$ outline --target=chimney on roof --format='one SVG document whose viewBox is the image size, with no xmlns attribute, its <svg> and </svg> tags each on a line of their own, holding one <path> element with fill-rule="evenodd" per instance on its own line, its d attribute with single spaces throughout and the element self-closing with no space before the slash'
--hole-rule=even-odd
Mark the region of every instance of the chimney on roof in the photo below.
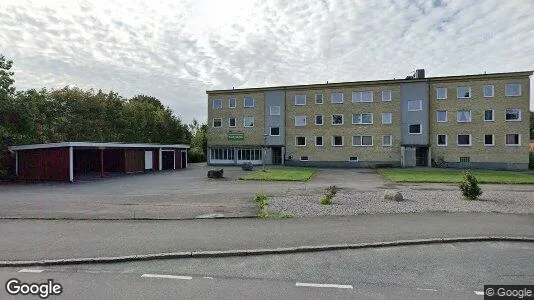
<svg viewBox="0 0 534 300">
<path fill-rule="evenodd" d="M 424 79 L 425 77 L 425 69 L 416 69 L 414 76 L 415 79 Z"/>
</svg>

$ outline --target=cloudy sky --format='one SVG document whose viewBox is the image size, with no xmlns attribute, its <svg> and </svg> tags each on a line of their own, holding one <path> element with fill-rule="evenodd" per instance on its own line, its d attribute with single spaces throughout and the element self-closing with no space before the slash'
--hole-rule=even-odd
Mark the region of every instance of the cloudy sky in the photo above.
<svg viewBox="0 0 534 300">
<path fill-rule="evenodd" d="M 416 68 L 425 68 L 428 76 L 460 75 L 487 72 L 534 70 L 534 0 L 483 1 L 447 0 L 422 1 L 364 0 L 242 0 L 99 1 L 33 0 L 0 0 L 0 52 L 13 61 L 17 88 L 59 88 L 67 85 L 116 91 L 127 98 L 140 93 L 156 96 L 187 123 L 194 117 L 200 120 L 206 119 L 206 90 L 294 84 L 400 78 L 406 76 Z"/>
</svg>

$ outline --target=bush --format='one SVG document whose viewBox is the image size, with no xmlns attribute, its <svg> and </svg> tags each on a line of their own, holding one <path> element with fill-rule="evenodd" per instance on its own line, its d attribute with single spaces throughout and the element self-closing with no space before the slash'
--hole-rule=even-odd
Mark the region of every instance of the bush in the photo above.
<svg viewBox="0 0 534 300">
<path fill-rule="evenodd" d="M 188 163 L 192 163 L 205 162 L 207 161 L 206 156 L 203 152 L 197 149 L 191 149 L 188 153 Z"/>
<path fill-rule="evenodd" d="M 258 207 L 258 216 L 264 218 L 269 217 L 270 215 L 268 209 L 267 211 L 268 202 L 268 198 L 266 195 L 262 194 L 256 194 L 254 200 L 257 203 Z"/>
<path fill-rule="evenodd" d="M 337 186 L 333 185 L 331 186 L 329 186 L 326 190 L 325 195 L 322 199 L 321 197 L 320 204 L 323 205 L 331 205 L 333 197 L 334 197 L 339 189 Z"/>
<path fill-rule="evenodd" d="M 463 179 L 459 186 L 462 193 L 465 199 L 472 200 L 476 200 L 482 193 L 482 191 L 478 185 L 478 182 L 475 176 L 468 170 L 464 172 Z"/>
<path fill-rule="evenodd" d="M 529 169 L 534 169 L 534 152 L 530 152 L 529 155 Z"/>
</svg>

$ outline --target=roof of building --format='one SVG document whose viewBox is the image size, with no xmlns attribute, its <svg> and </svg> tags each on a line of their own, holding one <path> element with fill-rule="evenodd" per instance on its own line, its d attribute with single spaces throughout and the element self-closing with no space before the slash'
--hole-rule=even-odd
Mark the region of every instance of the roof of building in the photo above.
<svg viewBox="0 0 534 300">
<path fill-rule="evenodd" d="M 97 148 L 186 148 L 186 149 L 191 147 L 189 145 L 181 144 L 164 145 L 160 144 L 147 144 L 137 143 L 133 144 L 123 143 L 117 143 L 111 142 L 107 143 L 91 142 L 63 142 L 59 143 L 33 144 L 11 146 L 7 148 L 11 151 L 24 150 L 49 148 L 70 147 Z"/>
<path fill-rule="evenodd" d="M 534 71 L 521 71 L 517 72 L 492 73 L 484 74 L 478 74 L 464 75 L 450 76 L 432 77 L 408 79 L 400 79 L 378 80 L 364 81 L 344 82 L 317 84 L 296 85 L 280 86 L 259 87 L 251 88 L 232 89 L 220 90 L 210 90 L 206 91 L 207 94 L 222 93 L 249 92 L 256 92 L 273 90 L 298 89 L 344 87 L 342 86 L 362 85 L 383 84 L 387 84 L 411 82 L 440 81 L 451 80 L 466 80 L 478 78 L 487 78 L 510 77 L 527 77 L 532 75 Z"/>
</svg>

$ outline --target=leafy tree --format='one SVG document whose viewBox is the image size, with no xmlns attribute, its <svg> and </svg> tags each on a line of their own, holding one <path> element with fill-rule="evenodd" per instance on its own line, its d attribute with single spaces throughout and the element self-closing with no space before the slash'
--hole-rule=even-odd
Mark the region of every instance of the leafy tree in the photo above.
<svg viewBox="0 0 534 300">
<path fill-rule="evenodd" d="M 3 55 L 0 55 L 0 100 L 4 100 L 7 95 L 14 95 L 15 91 L 13 75 L 15 73 L 9 70 L 12 68 L 13 63 L 11 60 L 7 60 Z"/>
</svg>

